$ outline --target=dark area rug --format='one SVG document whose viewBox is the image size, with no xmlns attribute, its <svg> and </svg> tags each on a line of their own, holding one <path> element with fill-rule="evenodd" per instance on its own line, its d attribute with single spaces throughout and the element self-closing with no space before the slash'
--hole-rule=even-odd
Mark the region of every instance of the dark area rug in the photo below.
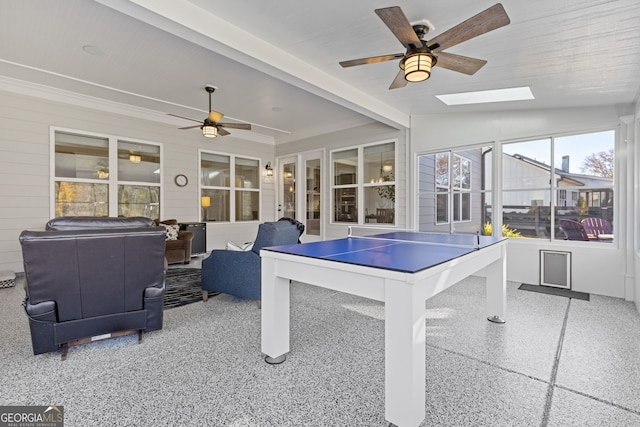
<svg viewBox="0 0 640 427">
<path fill-rule="evenodd" d="M 201 276 L 201 270 L 193 268 L 176 268 L 167 270 L 165 283 L 164 310 L 182 306 L 195 302 L 202 301 Z M 209 292 L 209 297 L 217 295 L 219 293 Z"/>
<path fill-rule="evenodd" d="M 518 289 L 523 290 L 554 295 L 577 299 L 589 301 L 590 299 L 590 294 L 581 292 L 574 291 L 567 289 L 557 288 L 546 286 L 526 284 L 521 284 Z"/>
</svg>

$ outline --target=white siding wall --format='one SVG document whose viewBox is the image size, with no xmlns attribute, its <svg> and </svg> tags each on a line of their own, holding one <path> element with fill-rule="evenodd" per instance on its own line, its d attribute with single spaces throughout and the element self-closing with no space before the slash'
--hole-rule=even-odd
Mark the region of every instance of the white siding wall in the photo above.
<svg viewBox="0 0 640 427">
<path fill-rule="evenodd" d="M 468 114 L 462 113 L 412 117 L 411 144 L 412 157 L 417 153 L 496 141 L 496 150 L 502 142 L 528 138 L 539 138 L 554 134 L 588 131 L 605 127 L 619 128 L 621 113 L 615 107 L 493 112 Z M 616 202 L 618 231 L 616 244 L 553 242 L 535 239 L 511 239 L 508 246 L 508 280 L 535 284 L 539 283 L 539 249 L 563 250 L 572 251 L 572 277 L 574 290 L 629 299 L 634 299 L 625 285 L 625 277 L 634 267 L 625 258 L 628 235 L 626 223 L 629 216 L 635 217 L 631 204 L 626 203 L 627 185 L 623 178 L 617 181 L 617 197 Z M 626 152 L 621 150 L 617 159 L 620 165 L 626 163 Z M 636 289 L 640 286 L 636 280 Z"/>
<path fill-rule="evenodd" d="M 199 220 L 198 152 L 200 148 L 261 158 L 263 167 L 267 161 L 273 162 L 273 145 L 243 140 L 232 135 L 211 140 L 202 137 L 198 130 L 179 130 L 174 126 L 70 105 L 7 92 L 0 92 L 0 270 L 23 271 L 21 251 L 18 238 L 21 231 L 26 229 L 35 230 L 42 229 L 50 217 L 50 127 L 52 126 L 161 143 L 163 147 L 162 172 L 163 184 L 161 198 L 162 219 L 175 218 L 183 222 L 194 222 Z M 223 247 L 228 240 L 251 240 L 256 234 L 258 222 L 238 224 L 208 224 L 207 243 L 208 250 Z M 262 221 L 273 220 L 274 185 L 263 183 L 262 204 Z M 182 189 L 174 184 L 174 175 L 183 172 L 189 179 L 189 184 Z"/>
</svg>

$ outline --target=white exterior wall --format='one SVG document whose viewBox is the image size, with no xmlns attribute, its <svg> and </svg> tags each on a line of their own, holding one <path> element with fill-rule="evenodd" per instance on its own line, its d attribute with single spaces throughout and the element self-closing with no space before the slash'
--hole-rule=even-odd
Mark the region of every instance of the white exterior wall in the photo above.
<svg viewBox="0 0 640 427">
<path fill-rule="evenodd" d="M 0 91 L 0 270 L 23 271 L 22 258 L 18 237 L 22 230 L 41 230 L 50 218 L 50 126 L 160 143 L 163 147 L 161 205 L 161 219 L 174 218 L 182 222 L 195 222 L 199 220 L 199 174 L 198 149 L 205 149 L 261 158 L 263 167 L 267 161 L 273 162 L 273 145 L 240 139 L 231 135 L 214 139 L 203 138 L 198 130 L 178 130 L 176 126 L 126 116 L 13 93 Z M 245 241 L 254 239 L 259 221 L 247 223 L 208 223 L 207 249 L 223 248 L 228 240 Z M 262 182 L 261 221 L 273 221 L 274 185 Z M 180 173 L 185 174 L 189 180 L 188 186 L 181 188 L 174 185 L 174 176 Z"/>
<path fill-rule="evenodd" d="M 605 128 L 621 129 L 620 112 L 614 107 L 599 107 L 595 108 L 490 112 L 469 114 L 463 113 L 412 117 L 411 140 L 410 152 L 414 158 L 418 153 L 430 152 L 454 147 L 458 148 L 481 143 L 496 143 L 496 152 L 500 152 L 500 143 L 526 139 L 533 139 L 566 133 L 588 132 Z M 508 261 L 507 276 L 510 281 L 539 284 L 539 251 L 543 249 L 568 251 L 572 252 L 572 290 L 629 299 L 634 299 L 632 286 L 625 286 L 626 277 L 633 266 L 626 257 L 628 240 L 632 235 L 628 231 L 627 218 L 635 216 L 627 192 L 627 182 L 622 178 L 628 173 L 632 173 L 632 169 L 627 170 L 627 150 L 621 150 L 617 152 L 616 197 L 616 217 L 617 231 L 616 242 L 612 244 L 591 242 L 584 244 L 561 241 L 550 241 L 539 239 L 511 239 L 508 246 Z M 494 229 L 500 229 L 502 218 L 494 218 Z M 640 265 L 640 255 L 636 255 L 636 263 Z M 618 148 L 622 132 L 618 132 Z M 640 284 L 636 279 L 635 288 L 640 288 Z"/>
</svg>

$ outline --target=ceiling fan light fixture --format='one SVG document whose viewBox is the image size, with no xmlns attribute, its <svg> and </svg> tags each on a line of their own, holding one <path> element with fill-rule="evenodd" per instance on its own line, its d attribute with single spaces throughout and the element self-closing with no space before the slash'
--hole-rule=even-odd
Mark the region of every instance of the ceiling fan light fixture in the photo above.
<svg viewBox="0 0 640 427">
<path fill-rule="evenodd" d="M 401 61 L 401 68 L 403 68 L 405 75 L 405 79 L 409 82 L 420 82 L 426 80 L 430 77 L 432 65 L 435 65 L 435 57 L 429 53 L 425 52 L 419 52 L 408 55 Z"/>
<path fill-rule="evenodd" d="M 204 137 L 213 138 L 217 137 L 218 131 L 217 127 L 215 126 L 207 125 L 203 125 L 201 128 Z"/>
</svg>

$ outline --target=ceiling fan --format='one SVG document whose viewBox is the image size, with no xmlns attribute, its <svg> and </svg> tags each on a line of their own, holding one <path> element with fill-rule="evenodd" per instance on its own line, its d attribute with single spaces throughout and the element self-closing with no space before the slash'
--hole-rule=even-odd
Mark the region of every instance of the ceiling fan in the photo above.
<svg viewBox="0 0 640 427">
<path fill-rule="evenodd" d="M 220 122 L 224 115 L 211 109 L 211 96 L 217 88 L 211 85 L 205 85 L 204 88 L 209 95 L 209 115 L 202 121 L 169 113 L 169 115 L 196 122 L 200 122 L 203 124 L 179 128 L 180 129 L 188 129 L 199 128 L 203 131 L 203 136 L 213 138 L 219 135 L 224 136 L 231 134 L 224 128 L 248 130 L 251 130 L 251 125 L 244 123 L 224 123 Z"/>
<path fill-rule="evenodd" d="M 406 53 L 391 54 L 351 60 L 339 62 L 342 67 L 347 67 L 382 62 L 401 58 L 399 65 L 401 68 L 388 89 L 394 89 L 403 87 L 409 82 L 417 82 L 429 79 L 432 67 L 436 65 L 454 71 L 472 75 L 485 65 L 487 61 L 449 53 L 442 51 L 467 40 L 509 24 L 510 20 L 501 4 L 497 3 L 493 6 L 459 24 L 428 41 L 422 40 L 429 30 L 429 26 L 424 23 L 418 23 L 412 26 L 399 6 L 378 9 L 374 11 L 397 38 L 406 47 Z"/>
</svg>

